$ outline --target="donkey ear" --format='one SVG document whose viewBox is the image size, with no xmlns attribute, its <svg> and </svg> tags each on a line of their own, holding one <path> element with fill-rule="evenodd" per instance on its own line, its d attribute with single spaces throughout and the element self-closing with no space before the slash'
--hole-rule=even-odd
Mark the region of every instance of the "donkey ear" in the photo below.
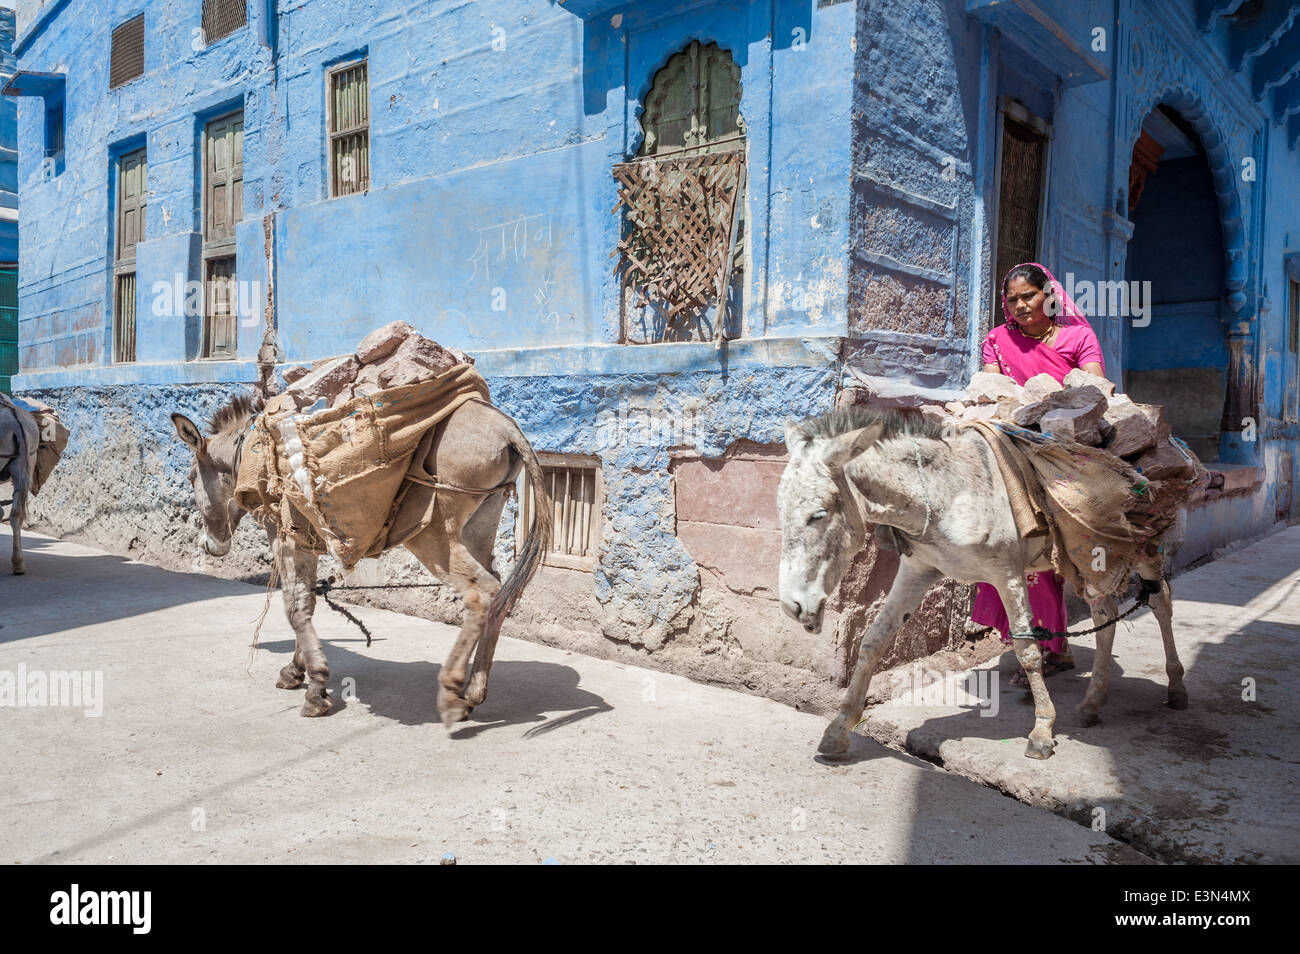
<svg viewBox="0 0 1300 954">
<path fill-rule="evenodd" d="M 196 425 L 187 417 L 179 413 L 172 413 L 171 419 L 181 440 L 185 443 L 199 456 L 206 451 L 206 439 Z"/>
<path fill-rule="evenodd" d="M 802 450 L 804 445 L 808 443 L 807 439 L 803 434 L 798 422 L 794 421 L 787 421 L 785 425 L 785 441 L 788 454 L 792 457 L 797 452 Z"/>
<path fill-rule="evenodd" d="M 841 470 L 852 460 L 858 456 L 879 440 L 883 431 L 883 425 L 875 424 L 846 433 L 835 438 L 830 442 L 825 455 L 825 463 L 833 470 Z"/>
</svg>

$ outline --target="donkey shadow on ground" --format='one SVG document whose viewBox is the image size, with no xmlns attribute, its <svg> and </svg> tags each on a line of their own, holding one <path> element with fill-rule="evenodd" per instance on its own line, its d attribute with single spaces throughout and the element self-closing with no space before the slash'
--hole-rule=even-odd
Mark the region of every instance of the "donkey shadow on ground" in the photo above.
<svg viewBox="0 0 1300 954">
<path fill-rule="evenodd" d="M 523 737 L 532 739 L 614 709 L 602 697 L 579 686 L 580 674 L 571 667 L 548 662 L 502 660 L 492 666 L 487 699 L 472 712 L 470 719 L 451 730 L 452 740 L 467 740 L 489 730 L 532 724 Z M 360 705 L 374 715 L 406 725 L 438 724 L 440 719 L 436 704 L 440 664 L 429 661 L 397 661 L 363 655 L 348 648 L 348 642 L 364 644 L 364 640 L 333 639 L 324 641 L 330 665 L 329 692 L 335 704 L 325 718 L 333 717 L 351 705 Z M 295 647 L 292 639 L 263 643 L 259 646 L 287 664 Z M 373 643 L 382 648 L 383 638 L 378 636 Z"/>
</svg>

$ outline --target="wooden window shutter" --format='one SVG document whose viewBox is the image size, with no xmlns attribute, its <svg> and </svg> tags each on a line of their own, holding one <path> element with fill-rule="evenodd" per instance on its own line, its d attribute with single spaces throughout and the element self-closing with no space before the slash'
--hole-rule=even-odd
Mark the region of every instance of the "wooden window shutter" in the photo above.
<svg viewBox="0 0 1300 954">
<path fill-rule="evenodd" d="M 118 218 L 116 240 L 116 262 L 134 261 L 136 246 L 145 236 L 145 213 L 147 202 L 146 151 L 142 149 L 122 156 L 118 164 Z"/>
<path fill-rule="evenodd" d="M 143 75 L 144 71 L 144 13 L 137 16 L 123 23 L 113 30 L 111 38 L 110 53 L 109 88 L 115 88 Z"/>
</svg>

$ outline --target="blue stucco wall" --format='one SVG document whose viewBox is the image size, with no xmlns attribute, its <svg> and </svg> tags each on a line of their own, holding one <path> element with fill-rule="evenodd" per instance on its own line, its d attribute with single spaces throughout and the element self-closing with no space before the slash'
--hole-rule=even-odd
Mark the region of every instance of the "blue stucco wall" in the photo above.
<svg viewBox="0 0 1300 954">
<path fill-rule="evenodd" d="M 18 234 L 17 101 L 9 97 L 0 97 L 0 263 L 16 263 L 18 259 Z M 13 54 L 15 15 L 12 9 L 0 7 L 0 83 L 7 82 L 16 68 L 16 59 Z"/>
<path fill-rule="evenodd" d="M 28 0 L 20 8 L 18 54 L 23 70 L 67 72 L 67 153 L 61 173 L 43 173 L 44 103 L 19 99 L 17 180 L 26 210 L 20 268 L 22 374 L 15 384 L 73 408 L 177 402 L 200 409 L 257 376 L 254 359 L 265 332 L 264 293 L 273 278 L 277 342 L 289 363 L 350 351 L 372 327 L 402 317 L 428 336 L 474 353 L 497 398 L 541 450 L 601 454 L 609 506 L 596 588 L 625 642 L 660 643 L 699 585 L 699 574 L 676 536 L 666 447 L 598 446 L 597 419 L 630 398 L 670 418 L 701 402 L 710 410 L 698 451 L 717 458 L 738 439 L 777 444 L 785 420 L 832 407 L 846 367 L 935 387 L 961 387 L 978 363 L 978 345 L 988 328 L 997 217 L 999 104 L 1015 99 L 1052 127 L 1038 259 L 1078 283 L 1171 272 L 1211 297 L 1239 290 L 1249 360 L 1261 370 L 1261 441 L 1228 446 L 1232 459 L 1260 463 L 1265 481 L 1243 535 L 1269 522 L 1300 423 L 1286 418 L 1299 370 L 1286 342 L 1283 256 L 1300 248 L 1300 167 L 1294 147 L 1228 60 L 1227 28 L 1198 32 L 1194 0 L 1037 0 L 1047 24 L 1015 5 L 961 0 L 458 0 L 441 3 L 357 0 L 249 3 L 249 26 L 205 47 L 195 40 L 202 0 Z M 640 147 L 642 107 L 657 69 L 693 39 L 720 44 L 740 67 L 747 140 L 746 241 L 736 343 L 621 346 L 619 285 L 612 271 L 619 226 L 611 167 Z M 1184 94 L 1222 141 L 1207 146 L 1213 192 L 1152 229 L 1167 236 L 1189 215 L 1233 233 L 1224 259 L 1187 262 L 1176 241 L 1128 242 L 1127 172 L 1137 128 L 1156 103 Z M 236 108 L 245 113 L 244 202 L 236 240 L 247 304 L 236 361 L 199 361 L 200 318 L 176 307 L 172 290 L 200 277 L 200 141 L 205 122 Z M 137 362 L 111 365 L 113 188 L 117 158 L 144 145 L 149 153 L 149 220 L 137 254 Z M 324 111 L 327 69 L 363 55 L 369 64 L 371 183 L 367 194 L 329 199 Z M 1129 370 L 1228 365 L 1222 328 L 1130 328 L 1121 317 L 1094 321 L 1114 380 Z M 174 485 L 170 428 L 150 413 L 72 413 L 88 434 L 70 449 L 67 474 L 96 472 L 78 456 L 125 428 L 121 443 L 163 456 L 162 479 Z M 116 24 L 145 12 L 146 75 L 108 91 L 108 35 Z M 1149 195 L 1175 202 L 1186 187 L 1173 166 L 1148 182 Z M 1238 160 L 1256 158 L 1258 177 L 1241 181 Z"/>
</svg>

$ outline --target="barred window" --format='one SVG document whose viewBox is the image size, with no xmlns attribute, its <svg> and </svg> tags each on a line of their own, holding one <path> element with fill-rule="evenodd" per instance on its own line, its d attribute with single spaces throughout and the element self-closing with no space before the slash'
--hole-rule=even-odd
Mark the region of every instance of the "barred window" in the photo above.
<svg viewBox="0 0 1300 954">
<path fill-rule="evenodd" d="M 601 532 L 601 515 L 603 507 L 603 486 L 599 459 L 585 455 L 538 453 L 552 510 L 553 524 L 551 544 L 542 561 L 547 565 L 586 570 L 594 569 Z M 518 498 L 520 502 L 516 524 L 515 544 L 517 554 L 531 528 L 536 500 L 526 474 L 521 473 Z"/>
<path fill-rule="evenodd" d="M 657 71 L 645 100 L 642 124 L 645 134 L 637 158 L 614 166 L 620 201 L 614 212 L 622 217 L 622 234 L 618 249 L 622 279 L 622 340 L 627 343 L 723 339 L 740 333 L 746 236 L 744 213 L 746 186 L 745 123 L 741 114 L 741 70 L 729 52 L 712 43 L 692 41 Z"/>
<path fill-rule="evenodd" d="M 202 10 L 202 31 L 204 43 L 211 43 L 235 31 L 247 23 L 246 0 L 204 0 Z"/>
<path fill-rule="evenodd" d="M 327 119 L 329 144 L 331 196 L 336 197 L 367 191 L 370 183 L 368 117 L 369 119 L 367 60 L 335 67 L 327 73 L 328 107 Z"/>
<path fill-rule="evenodd" d="M 143 75 L 144 71 L 144 14 L 142 13 L 115 28 L 112 32 L 110 50 L 109 89 L 115 88 Z"/>
</svg>

